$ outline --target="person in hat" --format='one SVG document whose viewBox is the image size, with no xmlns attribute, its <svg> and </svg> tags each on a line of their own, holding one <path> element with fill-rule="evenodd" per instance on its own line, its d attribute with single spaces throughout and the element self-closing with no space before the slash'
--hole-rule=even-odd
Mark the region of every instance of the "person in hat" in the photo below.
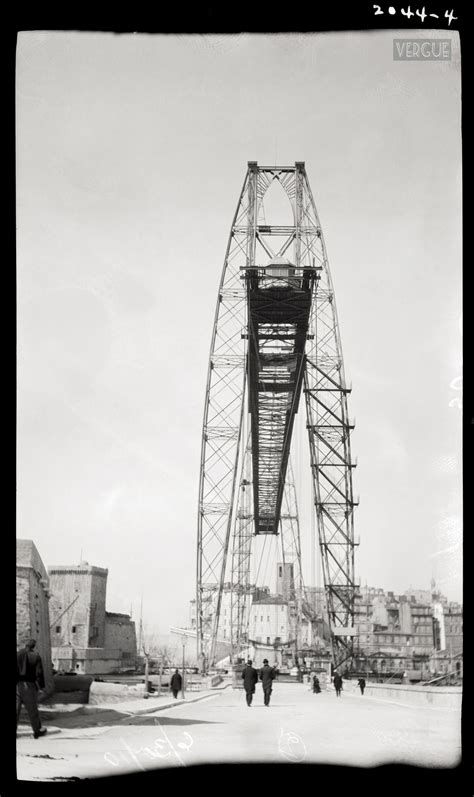
<svg viewBox="0 0 474 797">
<path fill-rule="evenodd" d="M 264 695 L 264 705 L 269 706 L 270 702 L 270 698 L 272 691 L 272 683 L 275 676 L 275 669 L 269 666 L 268 659 L 264 659 L 263 666 L 260 670 L 259 677 L 262 682 L 262 684 Z"/>
<path fill-rule="evenodd" d="M 242 672 L 242 678 L 244 682 L 244 687 L 246 694 L 246 701 L 248 706 L 251 706 L 254 692 L 255 694 L 255 685 L 258 681 L 258 673 L 256 669 L 252 666 L 252 660 L 248 659 L 247 663 Z"/>
<path fill-rule="evenodd" d="M 177 668 L 172 676 L 170 682 L 170 689 L 172 692 L 174 698 L 177 699 L 179 691 L 181 691 L 182 687 L 182 677 Z"/>
<path fill-rule="evenodd" d="M 333 681 L 334 687 L 336 691 L 336 695 L 338 698 L 341 694 L 341 691 L 343 687 L 343 680 L 340 674 L 336 672 L 334 676 Z"/>
<path fill-rule="evenodd" d="M 42 729 L 38 708 L 38 691 L 45 688 L 44 674 L 41 656 L 34 651 L 36 644 L 36 639 L 29 639 L 21 650 L 17 652 L 17 673 L 16 696 L 17 729 L 20 717 L 21 706 L 25 705 L 30 721 L 35 739 L 46 734 L 47 729 Z"/>
</svg>

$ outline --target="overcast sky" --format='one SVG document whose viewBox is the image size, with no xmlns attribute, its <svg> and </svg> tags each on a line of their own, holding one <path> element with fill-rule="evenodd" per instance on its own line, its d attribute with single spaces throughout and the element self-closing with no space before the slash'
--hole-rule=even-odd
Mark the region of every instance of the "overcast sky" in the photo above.
<svg viewBox="0 0 474 797">
<path fill-rule="evenodd" d="M 207 363 L 218 285 L 230 227 L 249 159 L 264 165 L 291 165 L 303 159 L 322 223 L 336 295 L 347 377 L 353 385 L 349 411 L 357 420 L 351 448 L 359 460 L 354 479 L 360 503 L 354 518 L 358 547 L 355 570 L 362 583 L 389 589 L 428 588 L 432 575 L 450 600 L 461 600 L 461 245 L 461 162 L 459 45 L 453 31 L 453 62 L 393 62 L 392 43 L 397 31 L 353 34 L 204 36 L 117 35 L 98 33 L 27 32 L 19 35 L 17 62 L 18 425 L 18 537 L 34 540 L 45 565 L 79 563 L 81 555 L 91 564 L 109 568 L 108 611 L 138 611 L 142 594 L 146 620 L 161 632 L 188 619 L 188 601 L 194 597 L 200 445 Z M 296 433 L 295 471 L 299 480 L 307 470 L 305 431 Z M 302 486 L 301 515 L 305 549 L 309 551 L 310 513 Z"/>
</svg>

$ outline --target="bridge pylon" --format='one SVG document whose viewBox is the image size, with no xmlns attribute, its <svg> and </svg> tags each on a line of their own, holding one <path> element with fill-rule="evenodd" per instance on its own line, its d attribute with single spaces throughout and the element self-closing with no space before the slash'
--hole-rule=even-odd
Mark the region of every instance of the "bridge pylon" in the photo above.
<svg viewBox="0 0 474 797">
<path fill-rule="evenodd" d="M 295 421 L 300 405 L 304 405 L 316 523 L 335 667 L 350 666 L 353 653 L 355 584 L 354 571 L 354 500 L 350 438 L 353 425 L 348 414 L 348 395 L 334 292 L 322 230 L 303 161 L 284 167 L 263 167 L 250 160 L 233 220 L 219 285 L 208 367 L 202 435 L 199 488 L 196 595 L 197 653 L 202 665 L 215 663 L 224 593 L 231 592 L 230 646 L 234 657 L 247 645 L 251 601 L 259 585 L 250 583 L 251 559 L 261 541 L 281 535 L 283 564 L 291 558 L 294 574 L 291 617 L 297 635 L 304 599 L 299 522 L 290 454 Z"/>
</svg>

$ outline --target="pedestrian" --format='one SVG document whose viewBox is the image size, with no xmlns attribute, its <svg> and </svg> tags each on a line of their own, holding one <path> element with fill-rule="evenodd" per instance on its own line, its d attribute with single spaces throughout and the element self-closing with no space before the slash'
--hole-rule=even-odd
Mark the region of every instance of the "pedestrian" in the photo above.
<svg viewBox="0 0 474 797">
<path fill-rule="evenodd" d="M 170 682 L 170 687 L 174 698 L 177 700 L 178 694 L 182 687 L 182 677 L 177 668 L 172 676 Z"/>
<path fill-rule="evenodd" d="M 364 694 L 364 690 L 366 685 L 366 682 L 364 678 L 363 677 L 358 680 L 358 684 L 360 688 L 361 694 L 362 695 Z"/>
<path fill-rule="evenodd" d="M 42 729 L 38 708 L 38 691 L 45 688 L 44 674 L 41 656 L 34 651 L 36 640 L 30 638 L 21 650 L 17 652 L 17 675 L 16 694 L 17 728 L 19 721 L 22 703 L 26 707 L 35 739 L 46 734 L 47 729 Z"/>
<path fill-rule="evenodd" d="M 270 698 L 272 690 L 272 683 L 275 676 L 275 668 L 270 667 L 268 663 L 268 659 L 264 659 L 263 666 L 260 670 L 259 677 L 262 682 L 262 684 L 264 695 L 264 705 L 269 706 L 270 702 Z"/>
<path fill-rule="evenodd" d="M 318 678 L 316 674 L 313 677 L 313 693 L 319 693 L 321 692 L 320 683 Z"/>
<path fill-rule="evenodd" d="M 336 672 L 333 681 L 336 692 L 336 694 L 339 698 L 341 691 L 343 687 L 343 682 L 342 678 L 340 674 Z"/>
<path fill-rule="evenodd" d="M 256 669 L 252 666 L 252 660 L 248 659 L 247 663 L 242 672 L 242 678 L 244 682 L 244 687 L 246 694 L 246 701 L 248 706 L 250 707 L 252 703 L 253 695 L 255 692 L 255 686 L 258 681 L 258 673 Z"/>
</svg>

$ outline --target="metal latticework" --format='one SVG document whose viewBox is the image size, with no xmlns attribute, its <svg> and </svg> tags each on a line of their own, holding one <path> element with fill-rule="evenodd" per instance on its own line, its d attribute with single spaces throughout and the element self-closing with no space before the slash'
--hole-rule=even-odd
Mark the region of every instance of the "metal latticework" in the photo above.
<svg viewBox="0 0 474 797">
<path fill-rule="evenodd" d="M 321 228 L 302 161 L 291 167 L 261 167 L 250 161 L 230 234 L 218 296 L 211 347 L 204 412 L 199 495 L 197 569 L 197 643 L 202 668 L 213 662 L 224 586 L 229 577 L 227 562 L 231 535 L 232 644 L 235 652 L 245 643 L 244 618 L 250 590 L 249 573 L 253 535 L 282 534 L 282 562 L 294 565 L 292 594 L 289 598 L 297 637 L 303 590 L 296 492 L 288 466 L 293 427 L 304 388 L 318 530 L 336 667 L 351 657 L 354 604 L 354 568 L 353 501 L 347 396 L 334 297 Z M 273 184 L 282 191 L 290 218 L 273 220 L 267 198 Z M 243 446 L 243 434 L 250 430 L 250 443 Z"/>
<path fill-rule="evenodd" d="M 282 554 L 282 569 L 288 571 L 287 586 L 284 582 L 281 594 L 289 600 L 289 638 L 295 652 L 295 660 L 300 646 L 300 630 L 303 612 L 304 585 L 302 567 L 300 529 L 297 496 L 293 469 L 289 458 L 280 521 L 281 548 Z"/>
<path fill-rule="evenodd" d="M 248 377 L 249 407 L 251 417 L 255 534 L 277 534 L 294 421 L 299 403 L 304 372 L 304 354 L 316 273 L 312 267 L 302 269 L 293 265 L 287 259 L 276 256 L 262 269 L 252 265 L 246 270 L 249 341 L 248 358 Z"/>
<path fill-rule="evenodd" d="M 350 391 L 346 384 L 334 293 L 322 231 L 306 173 L 302 170 L 297 174 L 297 207 L 301 220 L 301 258 L 311 261 L 318 269 L 318 285 L 312 309 L 310 327 L 312 332 L 307 349 L 304 388 L 318 532 L 332 641 L 334 665 L 350 664 L 353 652 L 355 581 L 354 568 L 354 538 L 353 511 L 356 504 L 353 495 L 350 432 L 353 427 L 348 418 L 347 396 Z"/>
<path fill-rule="evenodd" d="M 243 456 L 242 473 L 240 481 L 239 500 L 237 508 L 233 539 L 231 577 L 231 657 L 235 660 L 240 654 L 248 640 L 248 626 L 251 596 L 250 572 L 253 531 L 251 466 L 251 444 L 249 439 Z"/>
<path fill-rule="evenodd" d="M 218 294 L 211 345 L 206 390 L 201 451 L 198 518 L 196 621 L 198 656 L 203 670 L 214 658 L 237 479 L 238 457 L 244 406 L 246 342 L 242 335 L 246 321 L 246 292 L 241 277 L 241 270 L 247 263 L 247 226 L 253 216 L 253 199 L 247 175 L 234 218 L 224 263 Z"/>
</svg>

